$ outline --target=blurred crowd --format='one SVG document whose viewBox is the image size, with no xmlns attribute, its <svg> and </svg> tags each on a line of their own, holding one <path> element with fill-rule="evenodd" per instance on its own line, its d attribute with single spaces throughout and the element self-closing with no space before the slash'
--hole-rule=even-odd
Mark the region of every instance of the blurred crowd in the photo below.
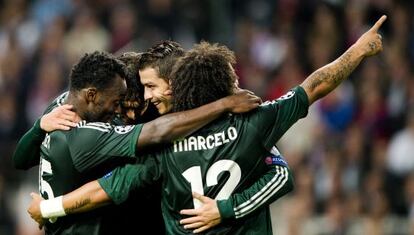
<svg viewBox="0 0 414 235">
<path fill-rule="evenodd" d="M 308 116 L 291 128 L 278 144 L 294 173 L 296 185 L 294 192 L 271 206 L 274 220 L 273 228 L 276 234 L 414 234 L 414 69 L 414 2 L 393 0 L 144 0 L 137 1 L 115 0 L 0 0 L 0 234 L 41 234 L 26 212 L 30 191 L 37 191 L 37 168 L 24 172 L 15 170 L 11 163 L 11 157 L 18 139 L 42 113 L 49 102 L 67 88 L 69 69 L 83 53 L 102 49 L 117 54 L 127 51 L 142 51 L 160 40 L 171 39 L 179 42 L 187 49 L 202 39 L 224 44 L 236 52 L 238 62 L 236 68 L 242 87 L 252 90 L 265 100 L 277 98 L 294 86 L 301 83 L 311 72 L 335 59 L 342 53 L 383 14 L 389 15 L 381 30 L 384 40 L 384 51 L 378 56 L 365 60 L 347 81 L 333 92 L 310 108 Z"/>
</svg>

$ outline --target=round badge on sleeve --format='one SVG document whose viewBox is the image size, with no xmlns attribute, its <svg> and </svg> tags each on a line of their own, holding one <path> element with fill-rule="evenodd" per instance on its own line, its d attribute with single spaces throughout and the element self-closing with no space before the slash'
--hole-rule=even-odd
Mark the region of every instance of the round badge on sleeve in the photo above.
<svg viewBox="0 0 414 235">
<path fill-rule="evenodd" d="M 126 125 L 124 126 L 116 126 L 115 128 L 115 132 L 119 134 L 125 134 L 133 130 L 134 126 L 135 125 Z"/>
</svg>

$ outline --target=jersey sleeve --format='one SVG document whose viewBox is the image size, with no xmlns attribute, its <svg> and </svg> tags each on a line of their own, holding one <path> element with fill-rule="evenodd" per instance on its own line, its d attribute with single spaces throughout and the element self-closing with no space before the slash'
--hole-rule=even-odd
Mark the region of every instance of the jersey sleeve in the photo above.
<svg viewBox="0 0 414 235">
<path fill-rule="evenodd" d="M 18 142 L 12 158 L 15 169 L 21 169 L 26 170 L 30 168 L 39 164 L 40 154 L 40 146 L 46 134 L 40 127 L 40 118 L 35 123 L 33 127 L 27 132 L 25 134 Z"/>
<path fill-rule="evenodd" d="M 297 86 L 281 97 L 273 101 L 268 101 L 262 104 L 249 121 L 250 125 L 254 125 L 261 137 L 264 147 L 269 150 L 271 149 L 285 132 L 298 120 L 306 116 L 308 112 L 309 103 L 307 95 L 303 88 L 299 86 Z"/>
<path fill-rule="evenodd" d="M 292 190 L 293 188 L 293 179 L 290 171 L 287 166 L 279 165 L 272 165 L 267 172 L 261 178 L 248 188 L 239 193 L 233 194 L 226 200 L 218 200 L 217 204 L 221 217 L 225 221 L 231 219 L 239 219 L 259 209 L 269 205 Z"/>
<path fill-rule="evenodd" d="M 32 128 L 24 134 L 22 138 L 19 141 L 14 152 L 13 157 L 13 162 L 15 169 L 21 169 L 26 170 L 30 168 L 39 164 L 40 158 L 40 146 L 45 137 L 46 133 L 40 127 L 40 117 L 34 124 Z M 55 108 L 63 103 L 65 98 L 67 97 L 68 92 L 64 92 L 51 102 L 46 109 L 43 114 L 44 115 L 50 112 Z"/>
<path fill-rule="evenodd" d="M 43 115 L 50 113 L 53 109 L 64 104 L 67 97 L 69 93 L 67 90 L 66 92 L 65 92 L 61 94 L 53 100 L 45 110 L 43 113 Z"/>
<path fill-rule="evenodd" d="M 155 184 L 159 180 L 161 175 L 159 169 L 159 164 L 155 158 L 151 158 L 142 164 L 128 164 L 122 167 L 118 167 L 109 173 L 98 180 L 99 183 L 103 189 L 112 200 L 116 204 L 120 204 L 126 201 L 132 192 L 139 192 L 148 188 Z"/>
<path fill-rule="evenodd" d="M 118 157 L 135 157 L 136 153 L 136 144 L 142 128 L 142 125 L 119 126 L 113 126 L 107 123 L 90 123 L 84 124 L 80 123 L 78 127 L 70 131 L 67 135 L 67 140 L 73 163 L 76 169 L 80 172 L 84 172 L 93 168 L 111 158 Z"/>
</svg>

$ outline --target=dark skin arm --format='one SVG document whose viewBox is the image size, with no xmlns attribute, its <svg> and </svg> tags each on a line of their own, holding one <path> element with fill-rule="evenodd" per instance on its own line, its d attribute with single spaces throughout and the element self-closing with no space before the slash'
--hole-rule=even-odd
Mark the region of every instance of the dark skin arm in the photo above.
<svg viewBox="0 0 414 235">
<path fill-rule="evenodd" d="M 261 99 L 250 92 L 246 90 L 239 90 L 235 95 L 229 96 L 216 101 L 191 110 L 175 113 L 165 115 L 150 122 L 144 124 L 137 143 L 137 148 L 141 149 L 149 146 L 172 141 L 190 134 L 227 112 L 240 113 L 246 112 L 258 107 L 261 103 Z"/>
<path fill-rule="evenodd" d="M 311 104 L 329 93 L 339 85 L 344 79 L 348 77 L 364 58 L 374 55 L 382 51 L 382 39 L 378 31 L 380 27 L 386 19 L 385 15 L 379 19 L 371 29 L 366 32 L 343 54 L 333 62 L 317 70 L 310 75 L 301 85 L 307 93 L 309 100 L 309 104 Z"/>
</svg>

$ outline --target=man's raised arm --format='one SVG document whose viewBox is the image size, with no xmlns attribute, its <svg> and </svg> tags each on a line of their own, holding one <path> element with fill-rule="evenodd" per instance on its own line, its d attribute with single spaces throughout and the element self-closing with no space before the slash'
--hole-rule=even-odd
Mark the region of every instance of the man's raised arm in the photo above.
<svg viewBox="0 0 414 235">
<path fill-rule="evenodd" d="M 386 19 L 387 17 L 384 15 L 377 21 L 373 27 L 366 32 L 343 54 L 333 62 L 317 70 L 310 75 L 301 85 L 307 93 L 309 100 L 309 105 L 326 95 L 338 86 L 344 79 L 348 77 L 364 58 L 374 55 L 381 51 L 382 51 L 382 38 L 378 31 L 380 27 Z"/>
</svg>

